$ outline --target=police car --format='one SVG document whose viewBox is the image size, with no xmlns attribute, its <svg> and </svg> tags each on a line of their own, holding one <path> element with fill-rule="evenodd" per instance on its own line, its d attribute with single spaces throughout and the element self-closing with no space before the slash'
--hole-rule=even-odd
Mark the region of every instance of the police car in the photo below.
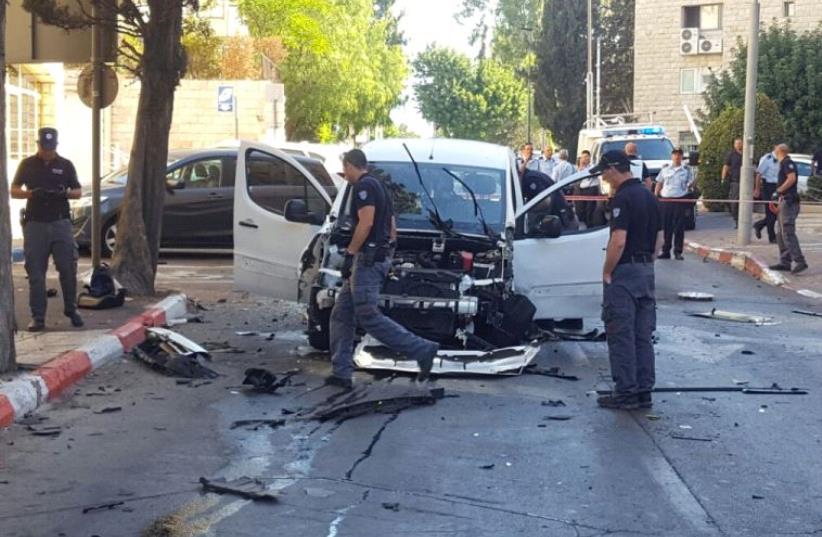
<svg viewBox="0 0 822 537">
<path fill-rule="evenodd" d="M 393 194 L 399 234 L 392 274 L 383 292 L 381 306 L 391 317 L 414 332 L 441 343 L 444 352 L 479 357 L 500 348 L 507 348 L 513 357 L 533 358 L 537 350 L 529 343 L 533 326 L 551 325 L 554 321 L 598 318 L 601 302 L 601 269 L 609 232 L 606 227 L 566 232 L 556 217 L 544 216 L 542 202 L 553 193 L 587 177 L 586 173 L 575 174 L 524 203 L 513 152 L 506 147 L 478 142 L 447 139 L 373 141 L 363 148 L 376 175 L 383 179 Z M 342 283 L 338 270 L 343 260 L 342 252 L 353 232 L 350 211 L 351 186 L 345 185 L 334 200 L 299 162 L 282 151 L 256 143 L 244 142 L 239 149 L 235 185 L 234 271 L 236 288 L 277 298 L 304 302 L 307 308 L 309 343 L 322 350 L 328 348 L 328 324 L 337 289 Z M 281 201 L 266 171 L 275 160 L 302 189 L 300 195 Z"/>
</svg>

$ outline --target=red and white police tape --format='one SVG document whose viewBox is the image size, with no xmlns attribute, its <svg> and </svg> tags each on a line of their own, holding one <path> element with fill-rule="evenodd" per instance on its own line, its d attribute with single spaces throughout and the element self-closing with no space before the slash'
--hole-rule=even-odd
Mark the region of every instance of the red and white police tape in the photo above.
<svg viewBox="0 0 822 537">
<path fill-rule="evenodd" d="M 128 320 L 125 324 L 107 334 L 100 336 L 78 348 L 64 353 L 45 363 L 33 372 L 18 376 L 7 382 L 0 383 L 0 427 L 4 427 L 53 399 L 94 370 L 106 363 L 119 357 L 144 341 L 146 327 L 164 326 L 169 319 L 185 317 L 187 310 L 187 300 L 184 294 L 174 294 L 146 309 L 144 313 Z"/>
</svg>

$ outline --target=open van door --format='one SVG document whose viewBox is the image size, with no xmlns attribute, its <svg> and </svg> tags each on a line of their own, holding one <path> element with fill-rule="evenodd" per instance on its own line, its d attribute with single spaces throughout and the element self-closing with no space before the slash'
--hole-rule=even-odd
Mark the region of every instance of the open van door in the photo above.
<svg viewBox="0 0 822 537">
<path fill-rule="evenodd" d="M 552 237 L 538 233 L 528 234 L 523 231 L 514 241 L 514 286 L 517 292 L 528 297 L 537 308 L 535 319 L 579 319 L 600 315 L 602 299 L 602 268 L 610 232 L 607 225 L 588 229 L 557 231 Z M 517 229 L 528 229 L 520 220 L 533 216 L 541 202 L 554 193 L 588 177 L 587 172 L 580 172 L 565 179 L 542 192 L 517 211 Z"/>
<path fill-rule="evenodd" d="M 321 184 L 297 161 L 283 152 L 263 144 L 242 141 L 238 151 L 235 185 L 234 208 L 234 268 L 235 288 L 280 299 L 296 300 L 298 295 L 299 264 L 302 253 L 319 229 L 331 207 L 332 200 Z"/>
</svg>

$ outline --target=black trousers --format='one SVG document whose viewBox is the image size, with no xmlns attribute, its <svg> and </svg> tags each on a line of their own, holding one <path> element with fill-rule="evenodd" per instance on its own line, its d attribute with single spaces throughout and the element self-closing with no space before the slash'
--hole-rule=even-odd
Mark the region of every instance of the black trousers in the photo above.
<svg viewBox="0 0 822 537">
<path fill-rule="evenodd" d="M 765 205 L 764 218 L 757 221 L 754 225 L 754 227 L 761 230 L 763 227 L 767 227 L 768 236 L 770 241 L 776 240 L 776 236 L 775 227 L 777 218 L 775 214 Z M 761 186 L 761 200 L 770 200 L 778 185 L 775 184 L 763 182 Z"/>
<path fill-rule="evenodd" d="M 663 238 L 664 236 L 663 254 L 670 254 L 672 246 L 675 254 L 682 254 L 684 250 L 684 236 L 687 211 L 691 208 L 691 204 L 676 201 L 666 202 L 665 199 L 685 199 L 683 198 L 662 198 Z"/>
</svg>

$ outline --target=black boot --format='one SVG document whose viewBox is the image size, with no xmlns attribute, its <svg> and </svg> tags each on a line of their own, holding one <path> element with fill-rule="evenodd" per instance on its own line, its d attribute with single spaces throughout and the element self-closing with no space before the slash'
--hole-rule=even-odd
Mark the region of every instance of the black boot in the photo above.
<svg viewBox="0 0 822 537">
<path fill-rule="evenodd" d="M 610 393 L 612 394 L 602 395 L 597 399 L 597 404 L 602 408 L 621 410 L 634 410 L 639 408 L 639 402 L 636 394 L 624 394 Z"/>
</svg>

